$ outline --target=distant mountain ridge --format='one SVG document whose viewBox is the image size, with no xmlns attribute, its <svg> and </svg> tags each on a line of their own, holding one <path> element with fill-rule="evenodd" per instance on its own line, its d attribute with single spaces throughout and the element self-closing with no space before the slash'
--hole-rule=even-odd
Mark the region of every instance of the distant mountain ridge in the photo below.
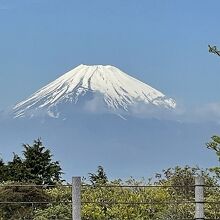
<svg viewBox="0 0 220 220">
<path fill-rule="evenodd" d="M 36 92 L 27 99 L 17 104 L 13 109 L 13 114 L 15 118 L 26 117 L 24 116 L 32 117 L 43 114 L 47 114 L 51 117 L 59 117 L 62 113 L 62 109 L 65 109 L 68 103 L 68 108 L 73 109 L 80 102 L 89 103 L 90 107 L 96 109 L 102 107 L 106 108 L 109 112 L 115 112 L 119 110 L 123 112 L 129 112 L 129 108 L 138 103 L 146 104 L 146 109 L 149 104 L 157 107 L 161 107 L 167 109 L 174 109 L 176 106 L 176 102 L 172 99 L 165 96 L 164 94 L 148 85 L 132 77 L 113 66 L 107 65 L 106 66 L 100 65 L 86 66 L 88 65 L 80 65 L 78 66 Z"/>
</svg>

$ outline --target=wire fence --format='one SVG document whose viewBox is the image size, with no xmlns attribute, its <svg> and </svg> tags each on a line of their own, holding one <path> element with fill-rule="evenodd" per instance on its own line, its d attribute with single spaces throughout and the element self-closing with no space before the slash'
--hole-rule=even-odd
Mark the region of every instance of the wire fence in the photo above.
<svg viewBox="0 0 220 220">
<path fill-rule="evenodd" d="M 4 194 L 0 193 L 0 211 L 5 210 L 17 211 L 17 216 L 26 209 L 28 210 L 27 216 L 23 212 L 23 218 L 19 219 L 30 220 L 37 220 L 42 218 L 37 218 L 38 208 L 43 214 L 45 210 L 61 205 L 67 207 L 67 215 L 61 218 L 57 217 L 47 218 L 42 219 L 73 220 L 96 220 L 95 216 L 88 218 L 86 210 L 94 213 L 98 211 L 102 217 L 97 217 L 97 219 L 110 220 L 121 220 L 125 219 L 134 220 L 145 220 L 193 220 L 220 220 L 220 185 L 206 185 L 202 182 L 198 182 L 194 185 L 138 185 L 100 184 L 96 185 L 82 184 L 79 177 L 77 182 L 70 184 L 56 186 L 52 185 L 0 185 L 0 191 L 4 188 L 6 193 L 14 192 L 14 197 L 7 198 Z M 31 192 L 34 188 L 38 193 L 46 191 L 50 196 L 46 198 L 39 197 L 35 198 Z M 28 192 L 33 196 L 16 197 L 17 193 Z M 50 193 L 55 193 L 54 190 L 58 192 L 63 191 L 60 196 L 51 196 Z M 14 219 L 18 220 L 18 218 L 8 218 L 0 217 L 0 220 L 10 219 Z M 160 217 L 156 214 L 160 211 L 164 215 Z M 132 215 L 139 212 L 140 218 Z M 130 218 L 123 217 L 123 213 L 127 217 L 130 213 Z M 114 214 L 120 216 L 115 219 Z M 60 214 L 54 213 L 55 216 Z"/>
</svg>

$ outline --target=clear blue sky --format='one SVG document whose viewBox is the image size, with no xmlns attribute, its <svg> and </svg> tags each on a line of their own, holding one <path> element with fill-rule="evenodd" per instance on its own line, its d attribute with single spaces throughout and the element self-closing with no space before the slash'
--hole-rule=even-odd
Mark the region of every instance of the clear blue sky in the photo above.
<svg viewBox="0 0 220 220">
<path fill-rule="evenodd" d="M 82 63 L 87 64 L 111 64 L 136 77 L 174 98 L 179 102 L 189 106 L 206 104 L 211 102 L 220 103 L 219 91 L 220 73 L 220 57 L 208 53 L 207 44 L 215 44 L 220 47 L 220 1 L 216 0 L 209 1 L 203 0 L 187 0 L 181 1 L 171 0 L 167 1 L 161 0 L 113 0 L 109 1 L 99 0 L 15 0 L 0 0 L 0 109 L 3 109 L 27 97 L 33 92 L 65 72 Z"/>
<path fill-rule="evenodd" d="M 208 44 L 220 46 L 220 0 L 214 0 L 120 0 L 0 0 L 0 111 L 20 101 L 59 76 L 80 64 L 108 64 L 116 66 L 125 72 L 143 81 L 157 89 L 174 98 L 178 104 L 191 108 L 199 109 L 203 107 L 206 115 L 214 111 L 220 120 L 220 57 L 208 53 Z M 192 158 L 207 167 L 207 161 L 218 161 L 209 157 L 206 149 L 200 150 L 203 145 L 215 131 L 219 131 L 219 126 L 206 124 L 199 130 L 197 125 L 187 128 L 185 133 L 178 133 L 180 129 L 176 129 L 176 137 L 179 138 L 179 143 L 164 136 L 168 150 L 163 156 L 165 162 L 158 165 L 164 167 L 168 162 L 178 160 L 188 162 Z M 141 154 L 143 160 L 137 159 L 140 163 L 132 171 L 129 165 L 129 175 L 135 174 L 142 176 L 146 169 L 141 163 L 145 163 L 145 155 L 152 155 L 156 152 L 165 152 L 159 147 L 153 147 L 153 154 L 148 154 L 149 149 L 142 150 L 143 143 L 130 151 L 126 149 L 128 158 L 122 159 L 131 164 L 128 157 Z M 113 164 L 110 157 L 109 166 L 104 164 L 110 171 L 115 166 L 122 166 L 121 158 L 124 151 L 123 144 L 119 156 L 117 146 L 109 149 L 109 155 L 117 156 Z M 15 146 L 14 141 L 19 145 L 19 140 L 28 141 L 23 139 L 19 132 L 24 132 L 25 139 L 27 134 L 21 129 L 15 129 L 18 138 L 5 138 L 8 142 L 3 146 Z M 64 161 L 68 153 L 60 148 L 56 147 L 57 140 L 52 141 L 54 136 L 53 131 L 47 145 L 54 145 L 59 159 L 63 157 Z M 91 165 L 90 160 L 82 173 L 90 172 Z M 12 153 L 12 148 L 4 148 L 1 153 L 8 152 Z M 191 117 L 200 114 L 203 118 L 203 113 L 195 111 Z M 77 151 L 78 155 L 83 155 L 83 150 Z M 70 166 L 67 160 L 65 169 Z M 109 156 L 103 151 L 104 158 Z M 92 136 L 92 132 L 88 132 L 88 137 Z M 123 173 L 126 168 L 118 170 Z M 158 141 L 158 146 L 164 146 L 159 143 L 162 139 Z M 152 136 L 157 135 L 155 128 L 155 132 Z M 168 155 L 165 159 L 164 155 Z"/>
</svg>

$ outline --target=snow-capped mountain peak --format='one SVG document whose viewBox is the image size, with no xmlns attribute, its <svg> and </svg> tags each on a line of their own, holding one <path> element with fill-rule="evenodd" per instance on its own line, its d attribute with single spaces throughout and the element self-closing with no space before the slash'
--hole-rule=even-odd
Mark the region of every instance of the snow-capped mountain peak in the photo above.
<svg viewBox="0 0 220 220">
<path fill-rule="evenodd" d="M 34 116 L 34 111 L 46 111 L 49 115 L 54 116 L 54 109 L 56 109 L 56 116 L 59 111 L 59 107 L 61 104 L 70 103 L 76 104 L 82 98 L 89 94 L 93 97 L 98 93 L 107 109 L 114 111 L 121 110 L 128 111 L 129 107 L 139 102 L 167 108 L 175 108 L 176 104 L 174 100 L 170 98 L 168 98 L 162 93 L 148 85 L 130 76 L 113 66 L 107 65 L 106 66 L 100 65 L 93 65 L 91 66 L 83 65 L 78 66 L 36 92 L 27 99 L 17 104 L 13 109 L 14 117 Z M 72 108 L 74 108 L 73 104 Z"/>
</svg>

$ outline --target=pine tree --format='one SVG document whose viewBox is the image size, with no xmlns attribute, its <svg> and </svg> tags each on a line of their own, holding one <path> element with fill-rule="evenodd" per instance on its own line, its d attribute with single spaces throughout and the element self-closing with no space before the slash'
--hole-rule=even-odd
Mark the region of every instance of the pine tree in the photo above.
<svg viewBox="0 0 220 220">
<path fill-rule="evenodd" d="M 6 166 L 2 159 L 0 159 L 0 181 L 2 182 L 7 180 L 8 173 L 7 170 L 8 172 L 7 168 L 7 164 Z"/>
<path fill-rule="evenodd" d="M 52 161 L 53 156 L 49 149 L 44 148 L 41 139 L 34 140 L 33 145 L 23 144 L 24 149 L 23 154 L 23 158 L 14 153 L 13 159 L 7 163 L 4 163 L 2 159 L 0 159 L 0 182 L 8 181 L 19 182 L 27 182 L 35 184 L 43 184 L 52 185 L 62 181 L 61 174 L 62 176 L 62 170 L 58 161 Z"/>
<path fill-rule="evenodd" d="M 7 167 L 7 180 L 13 181 L 20 182 L 24 180 L 25 180 L 26 171 L 23 161 L 18 155 L 14 153 L 14 155 L 13 160 L 8 162 Z"/>
<path fill-rule="evenodd" d="M 24 149 L 23 153 L 24 157 L 24 159 L 23 163 L 26 170 L 25 173 L 25 180 L 29 182 L 33 182 L 37 184 L 54 184 L 60 181 L 61 181 L 61 177 L 62 173 L 61 168 L 58 161 L 52 161 L 52 155 L 49 149 L 45 149 L 40 139 L 36 139 L 38 140 L 34 140 L 34 142 L 32 146 L 31 147 L 28 143 L 23 145 Z"/>
<path fill-rule="evenodd" d="M 97 173 L 89 173 L 89 179 L 90 181 L 93 185 L 98 184 L 106 184 L 108 181 L 108 179 L 103 167 L 102 166 L 98 166 L 98 168 L 96 172 Z"/>
</svg>

